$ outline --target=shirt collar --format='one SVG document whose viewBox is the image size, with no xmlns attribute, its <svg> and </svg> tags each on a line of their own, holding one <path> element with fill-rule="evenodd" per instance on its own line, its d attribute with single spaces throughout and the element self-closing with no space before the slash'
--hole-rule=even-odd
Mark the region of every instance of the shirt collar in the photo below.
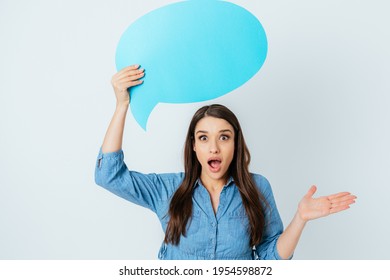
<svg viewBox="0 0 390 280">
<path fill-rule="evenodd" d="M 234 180 L 232 176 L 230 176 L 228 180 L 227 179 L 227 183 L 223 186 L 226 187 L 227 187 L 231 185 L 231 183 L 234 183 Z M 203 185 L 201 181 L 199 177 L 195 182 L 194 187 L 194 189 L 200 185 L 204 186 Z"/>
</svg>

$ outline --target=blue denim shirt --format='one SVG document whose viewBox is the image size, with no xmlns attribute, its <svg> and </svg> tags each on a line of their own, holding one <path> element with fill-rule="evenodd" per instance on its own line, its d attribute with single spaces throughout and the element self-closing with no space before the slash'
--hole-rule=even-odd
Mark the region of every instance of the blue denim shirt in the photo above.
<svg viewBox="0 0 390 280">
<path fill-rule="evenodd" d="M 248 221 L 239 191 L 233 180 L 229 180 L 220 193 L 220 200 L 217 212 L 214 213 L 208 192 L 199 179 L 195 184 L 193 195 L 193 216 L 188 223 L 186 236 L 181 237 L 179 245 L 167 244 L 163 242 L 158 255 L 158 259 L 235 259 L 239 260 L 254 259 L 280 259 L 276 246 L 276 242 L 283 230 L 283 225 L 276 206 L 270 184 L 265 177 L 257 174 L 252 174 L 256 184 L 268 203 L 265 219 L 265 227 L 261 243 L 253 248 L 249 246 Z M 124 155 L 122 150 L 110 153 L 102 153 L 100 148 L 96 164 L 95 175 L 96 183 L 113 193 L 129 201 L 152 210 L 158 217 L 165 232 L 169 218 L 167 214 L 171 197 L 184 179 L 184 173 L 144 174 L 134 171 L 129 171 L 124 162 Z"/>
</svg>

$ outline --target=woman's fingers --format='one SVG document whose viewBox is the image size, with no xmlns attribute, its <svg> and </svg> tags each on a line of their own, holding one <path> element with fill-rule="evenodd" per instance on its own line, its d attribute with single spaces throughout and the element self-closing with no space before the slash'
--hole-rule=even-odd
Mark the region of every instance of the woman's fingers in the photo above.
<svg viewBox="0 0 390 280">
<path fill-rule="evenodd" d="M 348 192 L 342 192 L 334 194 L 328 196 L 324 196 L 316 198 L 312 198 L 316 191 L 316 186 L 311 186 L 311 187 L 299 204 L 298 209 L 303 220 L 311 220 L 322 217 L 345 210 L 349 209 L 351 204 L 355 203 L 356 196 Z"/>
<path fill-rule="evenodd" d="M 118 75 L 116 75 L 118 79 L 122 79 L 122 78 L 131 76 L 143 73 L 144 71 L 144 69 L 130 69 L 126 70 L 122 72 L 121 71 L 116 74 Z"/>
<path fill-rule="evenodd" d="M 317 190 L 317 187 L 314 185 L 312 185 L 308 191 L 306 195 L 306 197 L 311 198 Z"/>
<path fill-rule="evenodd" d="M 130 87 L 144 83 L 142 82 L 144 81 L 139 79 L 143 77 L 143 75 L 139 76 L 141 77 L 136 78 L 132 78 L 128 77 L 121 80 L 116 83 L 115 82 L 115 86 L 123 91 Z"/>
<path fill-rule="evenodd" d="M 118 77 L 117 79 L 119 82 L 123 82 L 134 81 L 139 79 L 143 77 L 144 75 L 145 74 L 143 68 L 142 70 L 130 71 L 127 75 L 126 73 Z"/>
<path fill-rule="evenodd" d="M 137 64 L 135 65 L 133 65 L 125 67 L 119 71 L 118 70 L 117 75 L 121 75 L 126 72 L 134 70 L 136 70 L 141 66 Z"/>
<path fill-rule="evenodd" d="M 140 84 L 144 81 L 140 80 L 145 76 L 144 69 L 137 69 L 141 66 L 139 65 L 132 65 L 127 67 L 126 67 L 116 73 L 112 78 L 111 82 L 115 90 L 115 91 L 122 92 L 126 91 L 129 88 Z"/>
<path fill-rule="evenodd" d="M 342 206 L 333 207 L 329 210 L 329 214 L 333 214 L 341 211 L 349 209 L 351 207 L 348 205 L 344 205 Z"/>
<path fill-rule="evenodd" d="M 348 192 L 341 192 L 339 193 L 338 193 L 327 196 L 328 199 L 331 200 L 344 196 L 349 195 L 351 194 Z"/>
<path fill-rule="evenodd" d="M 126 67 L 125 68 L 119 71 L 113 76 L 112 81 L 113 83 L 119 81 L 120 81 L 123 79 L 129 78 L 133 80 L 141 78 L 144 74 L 144 69 L 137 69 L 141 66 L 137 65 L 134 65 Z"/>
<path fill-rule="evenodd" d="M 127 89 L 127 88 L 135 86 L 140 84 L 143 83 L 143 80 L 138 80 L 136 81 L 132 81 L 125 83 L 122 84 L 122 88 Z"/>
<path fill-rule="evenodd" d="M 336 207 L 339 206 L 349 205 L 355 203 L 355 199 L 358 197 L 351 195 L 350 195 L 337 199 L 330 200 L 332 206 Z"/>
<path fill-rule="evenodd" d="M 328 195 L 328 199 L 330 203 L 330 214 L 336 213 L 344 210 L 349 209 L 351 204 L 355 203 L 356 196 L 351 194 L 347 192 L 337 194 L 329 196 Z"/>
<path fill-rule="evenodd" d="M 345 201 L 349 201 L 353 200 L 357 198 L 355 195 L 348 194 L 344 194 L 346 195 L 334 197 L 332 198 L 333 197 L 328 197 L 328 200 L 332 202 L 333 203 L 337 203 Z"/>
</svg>

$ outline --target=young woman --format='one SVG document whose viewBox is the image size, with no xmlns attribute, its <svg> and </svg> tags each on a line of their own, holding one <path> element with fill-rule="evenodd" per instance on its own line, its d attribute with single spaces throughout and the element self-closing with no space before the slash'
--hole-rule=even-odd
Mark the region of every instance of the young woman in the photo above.
<svg viewBox="0 0 390 280">
<path fill-rule="evenodd" d="M 143 82 L 144 70 L 135 65 L 125 68 L 114 75 L 112 80 L 117 102 L 116 109 L 106 134 L 97 159 L 95 177 L 96 183 L 110 191 L 132 202 L 150 209 L 156 213 L 166 234 L 158 256 L 161 259 L 287 259 L 291 258 L 307 221 L 348 209 L 350 204 L 355 202 L 356 197 L 347 192 L 316 198 L 312 197 L 317 188 L 313 185 L 300 202 L 296 214 L 288 227 L 284 230 L 274 199 L 269 182 L 263 176 L 249 173 L 250 155 L 244 140 L 240 125 L 236 117 L 228 108 L 216 104 L 200 108 L 194 115 L 189 126 L 184 149 L 185 173 L 159 174 L 143 174 L 128 170 L 124 162 L 122 142 L 125 119 L 130 101 L 128 89 Z"/>
</svg>

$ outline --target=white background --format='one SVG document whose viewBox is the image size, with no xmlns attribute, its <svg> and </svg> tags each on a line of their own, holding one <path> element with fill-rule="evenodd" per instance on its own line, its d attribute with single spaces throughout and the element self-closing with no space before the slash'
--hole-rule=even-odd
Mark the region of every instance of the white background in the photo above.
<svg viewBox="0 0 390 280">
<path fill-rule="evenodd" d="M 183 171 L 182 150 L 187 125 L 194 111 L 204 104 L 221 103 L 232 109 L 240 119 L 252 157 L 251 171 L 263 174 L 271 182 L 282 219 L 286 226 L 294 214 L 298 202 L 312 184 L 317 184 L 319 196 L 347 190 L 359 196 L 357 202 L 349 211 L 310 222 L 307 226 L 295 254 L 295 259 L 388 259 L 390 250 L 388 214 L 390 168 L 390 83 L 389 79 L 390 47 L 388 1 L 327 0 L 321 1 L 298 0 L 294 1 L 231 1 L 249 10 L 262 22 L 268 37 L 269 51 L 264 67 L 247 83 L 233 92 L 209 102 L 176 105 L 160 103 L 150 115 L 147 132 L 143 131 L 129 114 L 127 120 L 123 149 L 128 167 L 143 172 L 168 172 Z M 0 259 L 156 259 L 163 236 L 157 217 L 149 210 L 133 205 L 95 185 L 94 180 L 95 159 L 115 107 L 115 100 L 110 81 L 115 71 L 115 49 L 122 32 L 135 20 L 150 11 L 176 1 L 48 1 L 22 1 L 0 0 Z"/>
</svg>

